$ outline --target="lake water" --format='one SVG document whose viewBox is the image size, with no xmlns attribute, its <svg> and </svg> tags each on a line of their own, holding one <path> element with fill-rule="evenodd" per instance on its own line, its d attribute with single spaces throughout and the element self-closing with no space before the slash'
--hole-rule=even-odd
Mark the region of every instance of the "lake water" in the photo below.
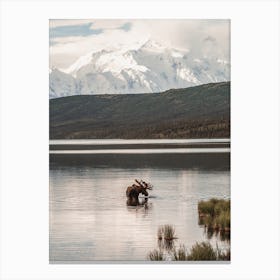
<svg viewBox="0 0 280 280">
<path fill-rule="evenodd" d="M 198 225 L 197 201 L 214 197 L 230 198 L 230 185 L 229 156 L 228 152 L 209 153 L 205 152 L 201 153 L 195 151 L 191 154 L 187 153 L 133 154 L 93 154 L 78 155 L 69 153 L 54 155 L 50 156 L 50 234 L 49 238 L 50 259 L 51 263 L 110 261 L 145 261 L 149 251 L 158 248 L 157 232 L 159 225 L 170 224 L 174 225 L 177 238 L 175 245 L 183 244 L 189 249 L 195 242 L 209 240 L 215 247 L 217 242 L 220 248 L 226 248 L 230 245 L 228 241 L 221 241 L 218 236 L 214 236 L 209 239 L 203 227 Z M 132 207 L 126 205 L 126 188 L 133 183 L 134 178 L 142 179 L 152 183 L 154 187 L 145 206 Z"/>
</svg>

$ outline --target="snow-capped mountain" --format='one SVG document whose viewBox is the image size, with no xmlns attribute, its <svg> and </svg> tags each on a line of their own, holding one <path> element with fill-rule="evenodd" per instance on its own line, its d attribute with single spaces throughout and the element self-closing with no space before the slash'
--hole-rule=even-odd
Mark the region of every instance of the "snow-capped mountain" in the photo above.
<svg viewBox="0 0 280 280">
<path fill-rule="evenodd" d="M 190 51 L 186 49 L 182 50 L 168 47 L 152 40 L 148 40 L 143 44 L 130 49 L 106 49 L 96 52 L 92 52 L 80 58 L 72 65 L 67 69 L 62 70 L 54 69 L 50 70 L 50 98 L 72 95 L 87 94 L 112 94 L 141 93 L 158 92 L 173 88 L 179 88 L 188 87 L 213 82 L 229 81 L 230 73 L 230 67 L 229 62 L 217 57 L 197 57 Z"/>
<path fill-rule="evenodd" d="M 76 79 L 70 75 L 58 70 L 59 69 L 52 69 L 54 70 L 50 70 L 49 75 L 50 75 L 49 82 L 49 94 L 50 98 L 53 98 L 66 96 L 75 94 L 79 94 L 75 92 L 78 92 L 76 86 Z"/>
</svg>

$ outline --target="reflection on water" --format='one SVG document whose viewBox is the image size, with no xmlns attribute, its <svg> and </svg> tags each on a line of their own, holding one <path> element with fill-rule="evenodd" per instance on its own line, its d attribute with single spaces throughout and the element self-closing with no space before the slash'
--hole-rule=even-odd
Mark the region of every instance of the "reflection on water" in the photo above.
<svg viewBox="0 0 280 280">
<path fill-rule="evenodd" d="M 213 138 L 207 139 L 208 138 L 204 139 L 125 139 L 72 139 L 68 139 L 50 140 L 49 143 L 51 145 L 86 145 L 93 144 L 98 145 L 123 144 L 150 144 L 171 143 L 175 144 L 202 143 L 229 143 L 231 139 L 227 138 Z"/>
<path fill-rule="evenodd" d="M 228 153 L 230 152 L 230 148 L 177 148 L 169 149 L 163 148 L 165 149 L 117 149 L 95 150 L 56 150 L 50 151 L 50 154 L 104 154 L 189 154 L 189 153 L 193 154 L 204 153 L 202 154 L 209 153 Z"/>
<path fill-rule="evenodd" d="M 165 250 L 169 251 L 173 250 L 176 246 L 177 240 L 177 238 L 169 240 L 162 239 L 158 239 L 158 248 L 163 251 Z"/>
<path fill-rule="evenodd" d="M 198 226 L 197 201 L 203 199 L 208 199 L 213 197 L 222 198 L 230 198 L 230 174 L 228 170 L 194 170 L 183 167 L 179 169 L 165 168 L 131 168 L 125 167 L 119 168 L 106 166 L 98 167 L 91 165 L 77 165 L 73 164 L 68 166 L 51 163 L 50 168 L 50 261 L 92 261 L 103 260 L 118 261 L 133 260 L 138 261 L 147 260 L 147 253 L 158 246 L 157 234 L 158 226 L 166 224 L 175 225 L 177 239 L 173 242 L 184 244 L 188 248 L 197 241 L 204 241 L 208 239 L 203 226 Z M 146 180 L 154 185 L 154 190 L 149 192 L 150 196 L 146 202 L 136 207 L 127 206 L 125 191 L 135 178 Z M 221 241 L 218 236 L 213 235 L 210 241 L 215 246 L 217 241 L 221 247 L 229 246 L 228 241 Z"/>
<path fill-rule="evenodd" d="M 213 230 L 207 229 L 205 226 L 204 232 L 207 237 L 207 238 L 211 240 L 214 237 L 219 240 L 223 241 L 230 242 L 230 232 L 225 231 Z"/>
</svg>

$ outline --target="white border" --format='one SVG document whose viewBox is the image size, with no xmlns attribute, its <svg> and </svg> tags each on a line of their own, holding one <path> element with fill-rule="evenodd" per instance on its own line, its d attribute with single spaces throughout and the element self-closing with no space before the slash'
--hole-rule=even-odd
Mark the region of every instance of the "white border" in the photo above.
<svg viewBox="0 0 280 280">
<path fill-rule="evenodd" d="M 279 220 L 279 81 L 279 1 L 132 1 L 128 2 L 106 1 L 11 1 L 1 1 L 1 174 L 1 279 L 152 279 L 279 279 Z M 231 18 L 232 60 L 232 228 L 232 264 L 222 265 L 112 265 L 48 265 L 48 94 L 48 18 L 121 18 Z"/>
</svg>

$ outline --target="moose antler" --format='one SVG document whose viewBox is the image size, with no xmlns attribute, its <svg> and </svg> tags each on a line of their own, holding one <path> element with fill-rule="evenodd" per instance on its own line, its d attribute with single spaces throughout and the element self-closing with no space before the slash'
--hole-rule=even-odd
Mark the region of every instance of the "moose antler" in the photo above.
<svg viewBox="0 0 280 280">
<path fill-rule="evenodd" d="M 152 190 L 153 188 L 153 187 L 150 183 L 146 183 L 146 182 L 142 180 L 138 181 L 139 180 L 135 179 L 135 182 L 139 184 L 141 186 L 146 189 Z"/>
<path fill-rule="evenodd" d="M 153 185 L 149 183 L 147 183 L 143 181 L 141 181 L 145 186 L 146 189 L 152 190 L 153 189 Z"/>
</svg>

